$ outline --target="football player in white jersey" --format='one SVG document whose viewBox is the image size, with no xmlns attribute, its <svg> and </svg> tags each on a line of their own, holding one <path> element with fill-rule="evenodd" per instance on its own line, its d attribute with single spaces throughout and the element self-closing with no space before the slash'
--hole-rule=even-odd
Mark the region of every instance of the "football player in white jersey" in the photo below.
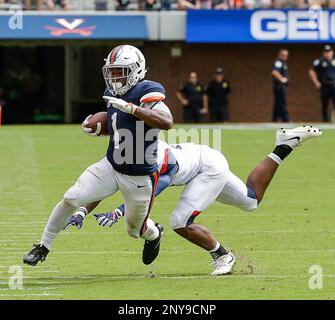
<svg viewBox="0 0 335 320">
<path fill-rule="evenodd" d="M 158 151 L 158 162 L 160 168 L 165 168 L 169 164 L 176 163 L 177 171 L 174 166 L 166 173 L 160 176 L 162 178 L 168 173 L 170 179 L 164 180 L 158 190 L 159 194 L 167 185 L 186 185 L 181 195 L 178 203 L 170 218 L 170 226 L 178 234 L 193 243 L 208 251 L 214 260 L 213 265 L 214 269 L 212 276 L 224 275 L 231 272 L 235 263 L 235 258 L 232 253 L 221 245 L 207 228 L 199 224 L 194 223 L 195 218 L 212 203 L 216 200 L 222 203 L 234 206 L 246 211 L 252 211 L 256 209 L 263 198 L 265 192 L 278 167 L 286 157 L 299 145 L 304 141 L 322 134 L 320 130 L 311 126 L 302 126 L 291 130 L 285 129 L 278 130 L 276 134 L 276 146 L 273 152 L 268 155 L 266 159 L 253 169 L 249 175 L 246 184 L 230 171 L 226 158 L 219 152 L 206 146 L 189 143 L 173 145 L 168 145 L 160 140 Z M 95 215 L 100 226 L 111 226 L 126 214 L 123 205 L 111 212 Z M 87 212 L 92 210 L 98 203 L 79 209 L 73 216 L 67 226 L 74 225 L 81 227 Z M 167 150 L 171 151 L 174 159 L 169 160 L 167 156 Z"/>
</svg>

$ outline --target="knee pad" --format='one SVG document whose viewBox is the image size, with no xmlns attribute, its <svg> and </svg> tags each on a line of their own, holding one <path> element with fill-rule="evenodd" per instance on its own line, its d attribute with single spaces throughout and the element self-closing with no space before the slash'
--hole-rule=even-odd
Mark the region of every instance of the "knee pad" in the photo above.
<svg viewBox="0 0 335 320">
<path fill-rule="evenodd" d="M 254 199 L 250 198 L 250 199 L 251 200 L 246 203 L 242 204 L 240 208 L 245 211 L 250 212 L 254 211 L 258 208 L 258 204 L 256 199 Z"/>
<path fill-rule="evenodd" d="M 135 239 L 138 239 L 140 236 L 140 230 L 139 230 L 136 228 L 132 226 L 127 225 L 126 229 L 129 236 Z"/>
<path fill-rule="evenodd" d="M 83 194 L 82 190 L 76 185 L 74 185 L 66 191 L 63 197 L 66 202 L 73 206 L 77 208 L 83 205 L 83 198 L 82 194 Z"/>
<path fill-rule="evenodd" d="M 174 229 L 185 228 L 187 224 L 187 221 L 184 220 L 182 216 L 178 215 L 178 213 L 174 211 L 170 217 L 169 222 L 170 226 L 174 231 Z"/>
</svg>

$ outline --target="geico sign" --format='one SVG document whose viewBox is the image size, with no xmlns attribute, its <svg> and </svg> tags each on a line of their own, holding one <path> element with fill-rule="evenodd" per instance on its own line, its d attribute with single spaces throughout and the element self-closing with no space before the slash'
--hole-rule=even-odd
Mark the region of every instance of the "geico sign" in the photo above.
<svg viewBox="0 0 335 320">
<path fill-rule="evenodd" d="M 328 40 L 335 39 L 335 12 L 325 11 L 312 11 L 294 10 L 290 11 L 260 10 L 253 13 L 251 17 L 250 26 L 251 34 L 255 39 L 260 40 Z"/>
</svg>

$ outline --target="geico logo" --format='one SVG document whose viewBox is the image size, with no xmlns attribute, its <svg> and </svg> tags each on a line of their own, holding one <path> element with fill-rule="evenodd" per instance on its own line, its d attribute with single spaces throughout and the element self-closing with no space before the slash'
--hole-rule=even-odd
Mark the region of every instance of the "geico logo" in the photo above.
<svg viewBox="0 0 335 320">
<path fill-rule="evenodd" d="M 250 24 L 251 35 L 258 40 L 274 40 L 272 41 L 288 39 L 289 40 L 328 40 L 335 39 L 335 12 L 325 11 L 292 10 L 288 11 L 266 10 L 261 10 L 253 13 L 251 17 Z"/>
</svg>

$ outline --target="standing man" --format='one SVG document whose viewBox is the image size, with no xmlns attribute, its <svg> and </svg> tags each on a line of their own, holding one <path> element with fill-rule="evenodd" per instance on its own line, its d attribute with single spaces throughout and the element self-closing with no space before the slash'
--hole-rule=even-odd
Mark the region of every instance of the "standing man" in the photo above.
<svg viewBox="0 0 335 320">
<path fill-rule="evenodd" d="M 277 59 L 274 62 L 272 70 L 273 83 L 274 101 L 273 113 L 272 117 L 272 121 L 275 122 L 279 119 L 283 122 L 290 122 L 288 111 L 287 102 L 287 87 L 289 79 L 289 76 L 287 63 L 289 55 L 289 51 L 286 49 L 280 49 Z"/>
<path fill-rule="evenodd" d="M 214 78 L 209 84 L 207 90 L 208 102 L 209 106 L 210 118 L 211 122 L 225 122 L 229 120 L 229 101 L 228 96 L 231 92 L 231 87 L 229 81 L 225 79 L 223 68 L 219 67 L 216 69 Z"/>
<path fill-rule="evenodd" d="M 329 45 L 325 45 L 323 51 L 322 57 L 321 57 L 313 62 L 313 68 L 310 69 L 309 72 L 310 77 L 315 86 L 321 93 L 322 116 L 325 123 L 330 121 L 328 110 L 329 100 L 332 99 L 335 108 L 335 63 L 334 52 L 333 48 Z"/>
<path fill-rule="evenodd" d="M 207 113 L 208 111 L 207 97 L 206 96 L 204 86 L 199 82 L 197 72 L 191 72 L 189 76 L 189 81 L 177 91 L 176 95 L 183 107 L 184 112 L 183 115 L 183 119 L 185 123 L 197 123 L 201 121 L 202 115 Z"/>
</svg>

